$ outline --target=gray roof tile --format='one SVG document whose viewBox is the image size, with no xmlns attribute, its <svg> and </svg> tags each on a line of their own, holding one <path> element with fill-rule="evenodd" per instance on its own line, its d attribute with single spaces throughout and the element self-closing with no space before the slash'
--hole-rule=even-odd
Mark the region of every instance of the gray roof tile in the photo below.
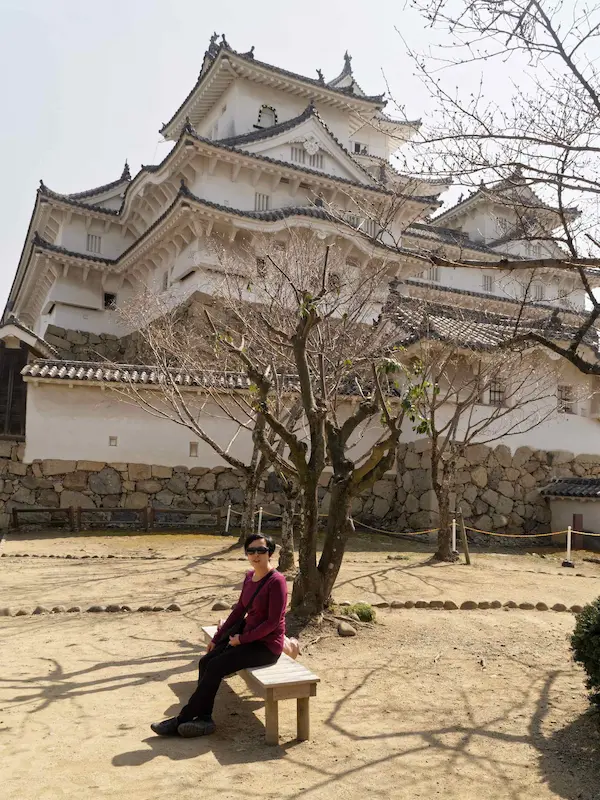
<svg viewBox="0 0 600 800">
<path fill-rule="evenodd" d="M 540 495 L 547 497 L 555 497 L 596 498 L 600 499 L 600 478 L 592 478 L 567 477 L 555 479 L 549 484 L 540 489 Z"/>
</svg>

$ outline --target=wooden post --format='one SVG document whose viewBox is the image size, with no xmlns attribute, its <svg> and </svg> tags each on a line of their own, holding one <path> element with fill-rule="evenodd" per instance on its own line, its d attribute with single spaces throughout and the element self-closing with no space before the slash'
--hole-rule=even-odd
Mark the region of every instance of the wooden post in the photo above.
<svg viewBox="0 0 600 800">
<path fill-rule="evenodd" d="M 68 510 L 68 514 L 70 527 L 71 531 L 74 532 L 76 531 L 76 523 L 75 510 L 73 506 L 70 506 Z"/>
<path fill-rule="evenodd" d="M 20 529 L 19 528 L 18 513 L 18 508 L 13 508 L 12 511 L 12 516 L 13 528 L 16 530 Z"/>
<path fill-rule="evenodd" d="M 75 512 L 76 512 L 77 528 L 78 531 L 81 531 L 81 507 L 76 507 Z"/>
<path fill-rule="evenodd" d="M 278 702 L 272 699 L 273 697 L 273 690 L 269 689 L 267 692 L 267 696 L 265 706 L 265 721 L 266 735 L 265 740 L 267 745 L 278 745 L 279 741 L 278 716 Z"/>
<path fill-rule="evenodd" d="M 150 528 L 150 524 L 149 522 L 150 518 L 149 509 L 147 505 L 142 511 L 142 523 L 145 531 L 148 532 Z"/>
<path fill-rule="evenodd" d="M 464 518 L 460 507 L 458 511 L 459 516 L 460 526 L 460 533 L 463 550 L 465 557 L 466 564 L 469 565 L 471 564 L 470 556 L 466 531 L 464 523 Z"/>
<path fill-rule="evenodd" d="M 310 737 L 309 697 L 304 697 L 302 698 L 297 698 L 297 737 L 298 741 L 307 741 Z"/>
</svg>

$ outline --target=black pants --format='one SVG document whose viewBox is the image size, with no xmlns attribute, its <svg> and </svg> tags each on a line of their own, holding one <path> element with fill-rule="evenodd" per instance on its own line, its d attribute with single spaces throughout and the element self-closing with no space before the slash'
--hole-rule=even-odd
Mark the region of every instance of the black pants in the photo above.
<svg viewBox="0 0 600 800">
<path fill-rule="evenodd" d="M 178 716 L 179 722 L 186 722 L 198 717 L 210 717 L 212 713 L 215 697 L 221 682 L 223 678 L 245 668 L 272 665 L 278 660 L 279 656 L 275 654 L 264 644 L 260 642 L 252 642 L 233 647 L 229 646 L 216 646 L 213 650 L 202 657 L 199 663 L 199 678 L 197 687 L 187 703 L 182 709 Z"/>
</svg>

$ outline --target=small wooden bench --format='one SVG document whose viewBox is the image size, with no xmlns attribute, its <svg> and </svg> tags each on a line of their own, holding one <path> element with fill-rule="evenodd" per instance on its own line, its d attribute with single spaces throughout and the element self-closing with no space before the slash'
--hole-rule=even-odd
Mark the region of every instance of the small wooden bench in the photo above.
<svg viewBox="0 0 600 800">
<path fill-rule="evenodd" d="M 297 699 L 297 740 L 302 741 L 310 739 L 310 724 L 309 703 L 310 697 L 316 696 L 317 686 L 321 679 L 301 664 L 282 653 L 277 662 L 270 666 L 245 669 L 238 673 L 244 680 L 253 693 L 265 699 L 265 712 L 266 744 L 277 745 L 279 741 L 278 704 L 280 700 Z M 217 630 L 217 626 L 202 626 L 204 640 L 209 644 Z"/>
</svg>

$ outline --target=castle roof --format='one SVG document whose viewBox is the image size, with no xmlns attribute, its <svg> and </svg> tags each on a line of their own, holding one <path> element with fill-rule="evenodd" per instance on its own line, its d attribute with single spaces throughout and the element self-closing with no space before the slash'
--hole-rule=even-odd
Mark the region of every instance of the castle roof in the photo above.
<svg viewBox="0 0 600 800">
<path fill-rule="evenodd" d="M 334 100 L 346 107 L 364 108 L 369 106 L 374 110 L 383 108 L 386 103 L 383 95 L 366 96 L 353 80 L 347 87 L 336 79 L 328 84 L 322 78 L 312 78 L 257 60 L 254 56 L 254 48 L 246 53 L 240 53 L 232 49 L 223 36 L 221 44 L 217 45 L 215 34 L 205 55 L 197 82 L 168 122 L 161 127 L 160 133 L 169 138 L 178 134 L 186 116 L 193 117 L 192 109 L 196 106 L 203 90 L 210 88 L 217 82 L 219 94 L 237 77 L 270 79 L 274 76 L 281 76 L 287 82 L 294 84 L 298 91 L 309 99 L 319 99 L 325 102 Z M 219 76 L 219 71 L 226 64 L 226 75 Z"/>
</svg>

